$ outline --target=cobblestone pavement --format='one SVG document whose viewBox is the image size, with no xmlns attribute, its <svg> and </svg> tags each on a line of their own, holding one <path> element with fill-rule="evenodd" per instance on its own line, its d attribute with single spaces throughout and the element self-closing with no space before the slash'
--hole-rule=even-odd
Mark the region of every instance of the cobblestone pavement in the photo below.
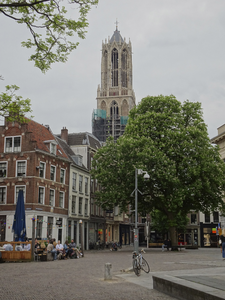
<svg viewBox="0 0 225 300">
<path fill-rule="evenodd" d="M 127 274 L 120 271 L 131 267 L 132 263 L 132 247 L 125 247 L 121 250 L 112 252 L 108 250 L 90 251 L 85 251 L 85 258 L 48 262 L 14 263 L 6 263 L 0 264 L 0 299 L 8 300 L 15 299 L 23 299 L 27 300 L 36 299 L 91 299 L 150 300 L 154 299 L 163 300 L 175 299 L 158 292 L 152 289 L 151 280 L 151 273 L 142 275 L 138 278 L 133 273 Z M 165 251 L 163 252 L 159 249 L 147 249 L 144 256 L 149 263 L 151 268 L 151 272 L 165 272 L 179 270 L 190 270 L 204 269 L 207 275 L 207 268 L 213 268 L 225 266 L 225 261 L 222 261 L 221 254 L 219 249 L 200 249 L 196 250 L 184 250 L 177 252 Z M 113 278 L 111 281 L 104 281 L 104 267 L 105 263 L 111 263 Z"/>
</svg>

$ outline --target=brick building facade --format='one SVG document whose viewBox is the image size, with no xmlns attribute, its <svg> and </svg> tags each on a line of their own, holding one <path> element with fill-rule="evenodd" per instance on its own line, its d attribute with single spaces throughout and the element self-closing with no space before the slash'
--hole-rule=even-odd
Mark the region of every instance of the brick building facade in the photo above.
<svg viewBox="0 0 225 300">
<path fill-rule="evenodd" d="M 58 143 L 48 126 L 44 126 L 32 121 L 28 121 L 27 124 L 22 124 L 5 122 L 5 126 L 0 126 L 0 214 L 1 232 L 0 241 L 9 241 L 13 240 L 12 227 L 18 194 L 21 188 L 24 192 L 24 198 L 26 214 L 27 237 L 32 238 L 32 218 L 35 218 L 35 237 L 42 238 L 46 238 L 51 237 L 62 240 L 66 238 L 67 227 L 69 175 L 70 161 L 68 157 Z"/>
</svg>

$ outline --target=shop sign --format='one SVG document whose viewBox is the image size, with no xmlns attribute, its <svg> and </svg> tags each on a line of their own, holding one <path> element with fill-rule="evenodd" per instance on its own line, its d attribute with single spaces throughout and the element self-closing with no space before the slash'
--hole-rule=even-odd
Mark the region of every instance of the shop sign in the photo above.
<svg viewBox="0 0 225 300">
<path fill-rule="evenodd" d="M 62 220 L 56 220 L 56 225 L 61 226 L 62 226 Z"/>
<path fill-rule="evenodd" d="M 216 233 L 216 228 L 212 228 L 212 233 Z"/>
</svg>

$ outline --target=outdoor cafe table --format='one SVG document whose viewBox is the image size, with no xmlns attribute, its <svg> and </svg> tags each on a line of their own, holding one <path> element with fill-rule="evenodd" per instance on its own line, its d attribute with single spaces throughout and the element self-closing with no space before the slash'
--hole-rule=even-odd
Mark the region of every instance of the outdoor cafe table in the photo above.
<svg viewBox="0 0 225 300">
<path fill-rule="evenodd" d="M 31 242 L 0 242 L 0 247 L 4 247 L 2 246 L 6 244 L 10 244 L 13 246 L 13 250 L 11 251 L 0 250 L 2 255 L 2 259 L 5 261 L 31 261 L 32 255 L 32 251 L 31 253 L 32 245 L 30 248 L 30 250 L 23 251 L 16 251 L 15 248 L 18 245 L 22 245 L 22 246 L 26 244 L 30 244 L 31 245 Z"/>
</svg>

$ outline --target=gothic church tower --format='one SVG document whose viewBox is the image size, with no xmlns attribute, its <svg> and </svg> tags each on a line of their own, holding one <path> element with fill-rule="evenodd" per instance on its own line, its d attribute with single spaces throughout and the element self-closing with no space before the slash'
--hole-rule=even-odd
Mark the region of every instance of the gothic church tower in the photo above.
<svg viewBox="0 0 225 300">
<path fill-rule="evenodd" d="M 108 136 L 113 136 L 115 140 L 124 133 L 124 131 L 127 121 L 129 112 L 135 105 L 135 95 L 132 86 L 132 49 L 131 42 L 126 43 L 126 40 L 121 37 L 120 32 L 116 26 L 113 36 L 104 42 L 102 44 L 101 73 L 101 87 L 98 85 L 97 96 L 97 109 L 94 110 L 92 118 L 92 132 L 100 141 L 105 142 Z"/>
</svg>

